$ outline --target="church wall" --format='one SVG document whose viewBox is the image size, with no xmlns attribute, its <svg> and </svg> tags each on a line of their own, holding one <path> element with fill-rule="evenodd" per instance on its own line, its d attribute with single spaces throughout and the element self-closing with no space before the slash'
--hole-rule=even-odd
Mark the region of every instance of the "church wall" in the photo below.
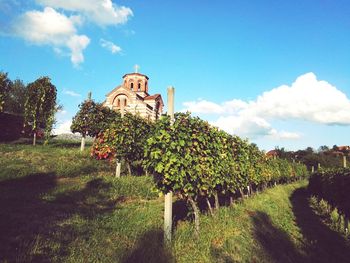
<svg viewBox="0 0 350 263">
<path fill-rule="evenodd" d="M 118 99 L 124 100 L 125 99 L 127 100 L 127 104 L 125 108 L 124 107 L 125 111 L 135 114 L 138 113 L 141 117 L 152 120 L 156 120 L 156 116 L 155 107 L 158 99 L 154 100 L 150 100 L 142 101 L 147 96 L 149 96 L 148 91 L 148 77 L 144 75 L 136 73 L 128 74 L 124 75 L 123 83 L 110 93 L 106 96 L 106 100 L 103 104 L 111 109 L 119 110 L 120 104 L 118 106 Z M 159 117 L 162 112 L 162 107 L 159 107 Z M 138 91 L 138 86 L 139 82 L 141 91 Z M 131 83 L 133 83 L 133 88 L 131 91 Z"/>
</svg>

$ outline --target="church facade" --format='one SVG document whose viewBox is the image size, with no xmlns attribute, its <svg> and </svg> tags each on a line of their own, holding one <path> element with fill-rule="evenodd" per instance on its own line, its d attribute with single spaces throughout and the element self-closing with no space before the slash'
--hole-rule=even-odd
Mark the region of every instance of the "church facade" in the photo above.
<svg viewBox="0 0 350 263">
<path fill-rule="evenodd" d="M 123 112 L 123 113 L 128 112 L 134 114 L 138 114 L 142 117 L 149 120 L 157 120 L 162 113 L 164 105 L 161 95 L 159 94 L 150 95 L 148 82 L 149 82 L 149 78 L 145 75 L 138 73 L 136 68 L 136 73 L 131 73 L 123 75 L 123 83 L 115 88 L 110 92 L 106 95 L 106 99 L 103 105 L 113 110 L 117 110 Z"/>
</svg>

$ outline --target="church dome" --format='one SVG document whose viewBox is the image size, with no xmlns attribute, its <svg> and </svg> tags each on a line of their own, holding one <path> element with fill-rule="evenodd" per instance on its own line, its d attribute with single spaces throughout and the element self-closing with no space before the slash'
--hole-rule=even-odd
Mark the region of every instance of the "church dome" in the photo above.
<svg viewBox="0 0 350 263">
<path fill-rule="evenodd" d="M 148 76 L 136 72 L 134 73 L 129 73 L 124 75 L 123 78 L 123 86 L 127 89 L 136 92 L 144 92 L 148 94 L 148 80 L 149 80 Z"/>
</svg>

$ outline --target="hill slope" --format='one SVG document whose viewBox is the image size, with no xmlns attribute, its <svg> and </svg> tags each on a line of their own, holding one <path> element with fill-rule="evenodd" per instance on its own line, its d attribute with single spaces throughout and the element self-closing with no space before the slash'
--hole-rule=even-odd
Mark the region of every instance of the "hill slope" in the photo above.
<svg viewBox="0 0 350 263">
<path fill-rule="evenodd" d="M 186 206 L 174 199 L 174 216 L 178 218 L 171 248 L 164 248 L 162 240 L 163 199 L 151 190 L 153 186 L 152 178 L 143 176 L 139 177 L 124 177 L 117 179 L 113 177 L 114 168 L 107 163 L 90 159 L 87 151 L 81 154 L 77 145 L 73 147 L 62 144 L 50 146 L 3 145 L 0 148 L 0 237 L 0 261 L 19 262 L 183 262 L 349 262 L 350 254 L 350 246 L 343 237 L 326 226 L 310 207 L 304 181 L 272 188 L 236 204 L 232 207 L 222 207 L 214 217 L 201 215 L 201 234 L 199 240 L 194 237 L 193 224 L 183 218 L 187 214 Z"/>
</svg>

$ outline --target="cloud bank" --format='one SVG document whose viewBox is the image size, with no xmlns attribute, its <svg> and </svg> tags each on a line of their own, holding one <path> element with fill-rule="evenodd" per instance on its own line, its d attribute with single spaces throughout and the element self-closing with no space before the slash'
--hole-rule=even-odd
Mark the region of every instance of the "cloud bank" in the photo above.
<svg viewBox="0 0 350 263">
<path fill-rule="evenodd" d="M 132 10 L 127 7 L 115 5 L 111 0 L 86 0 L 82 1 L 74 0 L 36 0 L 38 4 L 43 6 L 43 10 L 30 10 L 15 18 L 11 26 L 11 31 L 12 35 L 19 37 L 31 44 L 38 45 L 50 45 L 57 54 L 63 54 L 67 51 L 74 66 L 77 67 L 84 61 L 84 51 L 92 40 L 86 34 L 79 34 L 79 29 L 86 24 L 95 24 L 102 27 L 122 24 L 126 23 L 133 14 Z M 113 43 L 106 41 L 100 44 L 104 47 L 108 49 L 113 53 L 121 52 L 121 48 Z"/>
<path fill-rule="evenodd" d="M 46 0 L 36 0 L 37 3 L 43 6 L 49 6 L 57 9 L 61 9 L 69 11 L 76 12 L 80 14 L 86 19 L 100 26 L 117 25 L 126 23 L 131 16 L 133 16 L 133 12 L 130 8 L 123 6 L 119 6 L 115 4 L 110 0 Z"/>
<path fill-rule="evenodd" d="M 252 101 L 234 100 L 224 102 L 219 104 L 205 100 L 190 101 L 183 104 L 186 110 L 196 114 L 215 114 L 220 115 L 213 124 L 231 133 L 252 138 L 260 136 L 268 136 L 279 139 L 296 139 L 300 137 L 300 133 L 284 131 L 278 131 L 271 126 L 270 122 L 276 120 L 286 120 L 295 119 L 327 125 L 350 125 L 350 101 L 345 94 L 326 81 L 319 81 L 314 73 L 309 73 L 299 76 L 291 86 L 283 85 L 265 92 Z"/>
<path fill-rule="evenodd" d="M 42 11 L 28 11 L 16 19 L 13 28 L 13 33 L 16 35 L 33 44 L 40 45 L 49 45 L 59 50 L 65 48 L 69 50 L 71 61 L 75 67 L 84 61 L 83 50 L 87 47 L 91 40 L 85 35 L 81 35 L 77 34 L 76 26 L 77 22 L 77 17 L 68 17 L 59 13 L 51 7 L 47 7 Z"/>
</svg>

